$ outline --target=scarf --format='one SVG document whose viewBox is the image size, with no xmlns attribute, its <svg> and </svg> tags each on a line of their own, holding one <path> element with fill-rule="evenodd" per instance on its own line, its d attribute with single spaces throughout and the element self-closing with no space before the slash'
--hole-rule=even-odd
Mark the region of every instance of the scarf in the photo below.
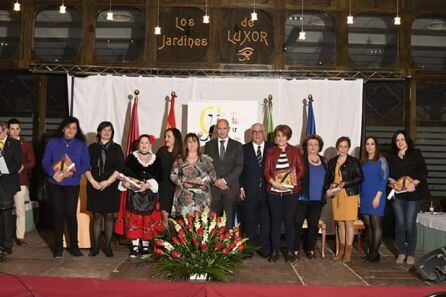
<svg viewBox="0 0 446 297">
<path fill-rule="evenodd" d="M 103 143 L 99 141 L 98 143 L 101 150 L 101 155 L 98 159 L 97 168 L 98 166 L 98 173 L 100 177 L 103 173 L 104 174 L 105 169 L 105 165 L 108 151 L 113 142 L 111 139 L 110 141 L 105 144 L 101 144 Z"/>
</svg>

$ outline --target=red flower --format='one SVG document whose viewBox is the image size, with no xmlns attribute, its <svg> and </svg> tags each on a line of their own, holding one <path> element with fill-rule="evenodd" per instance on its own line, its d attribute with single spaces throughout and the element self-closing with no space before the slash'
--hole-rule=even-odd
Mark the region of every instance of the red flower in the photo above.
<svg viewBox="0 0 446 297">
<path fill-rule="evenodd" d="M 214 235 L 215 235 L 217 231 L 216 230 L 215 228 L 211 230 L 211 234 Z"/>
<path fill-rule="evenodd" d="M 225 226 L 221 226 L 223 227 L 220 227 L 220 232 L 222 232 L 222 233 L 226 231 L 226 227 Z"/>
<path fill-rule="evenodd" d="M 237 248 L 241 251 L 243 251 L 245 248 L 245 246 L 243 245 L 241 245 Z"/>
<path fill-rule="evenodd" d="M 217 217 L 217 222 L 220 223 L 221 221 L 221 217 Z"/>
<path fill-rule="evenodd" d="M 202 244 L 200 247 L 201 252 L 202 251 L 206 251 L 207 249 L 207 245 L 206 244 Z"/>
<path fill-rule="evenodd" d="M 164 254 L 163 253 L 163 250 L 162 249 L 158 249 L 158 248 L 154 250 L 155 254 L 160 255 Z"/>
<path fill-rule="evenodd" d="M 229 239 L 231 236 L 232 235 L 228 232 L 227 234 L 226 232 L 225 238 Z"/>
<path fill-rule="evenodd" d="M 153 135 L 149 135 L 149 140 L 151 144 L 155 143 L 156 139 Z"/>
<path fill-rule="evenodd" d="M 187 240 L 183 237 L 180 237 L 179 240 L 181 244 L 184 244 L 186 241 Z"/>
<path fill-rule="evenodd" d="M 196 239 L 194 239 L 193 242 L 194 246 L 198 246 L 197 247 L 199 246 L 199 241 Z"/>
<path fill-rule="evenodd" d="M 238 242 L 239 242 L 243 239 L 241 238 L 243 237 L 240 236 L 236 237 L 235 241 L 236 240 Z"/>
<path fill-rule="evenodd" d="M 178 258 L 179 256 L 178 252 L 174 251 L 172 251 L 171 256 L 174 258 Z"/>
<path fill-rule="evenodd" d="M 211 218 L 217 217 L 215 216 L 217 215 L 216 212 L 212 211 L 210 213 Z"/>
<path fill-rule="evenodd" d="M 197 210 L 194 211 L 194 216 L 196 217 L 200 215 L 200 212 Z"/>
<path fill-rule="evenodd" d="M 184 226 L 185 224 L 183 220 L 182 219 L 178 219 L 178 221 L 177 221 L 180 226 Z"/>
<path fill-rule="evenodd" d="M 171 239 L 174 244 L 178 244 L 178 242 L 179 242 L 177 237 L 172 237 L 172 239 Z"/>
<path fill-rule="evenodd" d="M 180 236 L 184 236 L 184 230 L 180 229 L 178 232 L 178 233 Z"/>
<path fill-rule="evenodd" d="M 221 249 L 222 246 L 220 242 L 217 242 L 215 246 L 216 251 L 217 250 Z"/>
<path fill-rule="evenodd" d="M 233 229 L 235 233 L 238 233 L 240 229 L 238 225 L 237 227 L 236 227 Z"/>
<path fill-rule="evenodd" d="M 236 247 L 236 243 L 235 242 L 231 242 L 230 247 L 232 249 Z"/>
<path fill-rule="evenodd" d="M 155 240 L 155 245 L 159 246 L 163 246 L 163 241 L 161 240 Z"/>
<path fill-rule="evenodd" d="M 194 217 L 190 215 L 187 215 L 187 218 L 188 222 L 192 223 L 194 219 Z"/>
<path fill-rule="evenodd" d="M 200 236 L 204 235 L 203 234 L 203 230 L 204 229 L 200 228 L 197 230 L 197 234 Z"/>
<path fill-rule="evenodd" d="M 193 226 L 191 225 L 193 224 L 188 224 L 187 227 L 188 230 L 191 230 Z"/>
<path fill-rule="evenodd" d="M 220 234 L 219 238 L 221 241 L 225 239 L 225 238 L 224 234 Z"/>
<path fill-rule="evenodd" d="M 228 253 L 227 249 L 226 248 L 222 250 L 222 254 L 225 255 L 229 254 Z"/>
</svg>

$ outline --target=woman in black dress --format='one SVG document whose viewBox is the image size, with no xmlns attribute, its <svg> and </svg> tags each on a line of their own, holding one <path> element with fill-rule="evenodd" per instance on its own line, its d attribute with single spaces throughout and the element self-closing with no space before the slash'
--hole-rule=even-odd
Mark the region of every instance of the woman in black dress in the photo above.
<svg viewBox="0 0 446 297">
<path fill-rule="evenodd" d="M 170 179 L 170 175 L 173 163 L 176 159 L 182 152 L 182 140 L 181 133 L 178 129 L 174 128 L 170 128 L 165 131 L 164 135 L 165 145 L 159 148 L 156 154 L 158 159 L 160 160 L 163 174 L 162 180 L 159 184 L 159 195 L 160 207 L 162 214 L 163 220 L 163 224 L 166 228 L 168 224 L 168 219 L 172 209 L 175 186 Z"/>
<path fill-rule="evenodd" d="M 105 239 L 105 247 L 104 252 L 107 257 L 112 257 L 111 241 L 113 233 L 114 221 L 114 213 L 118 211 L 120 193 L 117 188 L 118 185 L 117 178 L 124 165 L 124 155 L 121 146 L 113 142 L 114 129 L 112 123 L 104 121 L 100 123 L 97 129 L 97 143 L 92 143 L 89 147 L 89 152 L 91 157 L 90 170 L 85 173 L 88 180 L 87 189 L 87 209 L 94 213 L 93 226 L 93 243 L 89 256 L 95 256 L 98 254 L 100 247 L 99 241 L 102 230 L 102 218 L 104 219 Z"/>
</svg>

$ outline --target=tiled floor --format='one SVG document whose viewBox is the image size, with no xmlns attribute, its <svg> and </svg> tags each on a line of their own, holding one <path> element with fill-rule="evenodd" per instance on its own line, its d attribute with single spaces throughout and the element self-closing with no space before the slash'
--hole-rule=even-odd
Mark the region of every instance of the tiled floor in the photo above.
<svg viewBox="0 0 446 297">
<path fill-rule="evenodd" d="M 326 252 L 326 257 L 313 260 L 304 258 L 292 264 L 286 263 L 283 258 L 278 263 L 270 263 L 256 255 L 250 259 L 244 260 L 239 270 L 233 275 L 228 278 L 228 282 L 241 283 L 265 283 L 301 285 L 430 285 L 418 279 L 407 265 L 398 265 L 394 263 L 394 256 L 387 247 L 383 246 L 381 250 L 381 261 L 377 263 L 365 263 L 361 261 L 362 254 L 354 250 L 353 261 L 347 265 L 332 259 L 333 253 L 329 247 Z M 112 279 L 158 280 L 151 275 L 150 263 L 141 263 L 128 257 L 128 250 L 126 246 L 120 245 L 114 248 L 114 258 L 106 258 L 102 252 L 96 258 L 88 257 L 88 250 L 83 250 L 84 257 L 77 258 L 73 257 L 65 250 L 63 259 L 54 259 L 48 246 L 51 238 L 51 231 L 44 230 L 39 232 L 35 231 L 27 234 L 26 238 L 29 244 L 27 247 L 13 247 L 13 253 L 6 262 L 0 263 L 0 271 L 20 275 L 25 274 L 30 275 L 76 277 Z M 328 241 L 328 247 L 333 243 Z"/>
</svg>

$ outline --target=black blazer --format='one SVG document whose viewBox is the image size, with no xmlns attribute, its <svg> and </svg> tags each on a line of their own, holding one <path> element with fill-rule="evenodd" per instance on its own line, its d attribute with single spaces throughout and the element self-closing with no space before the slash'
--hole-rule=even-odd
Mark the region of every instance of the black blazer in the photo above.
<svg viewBox="0 0 446 297">
<path fill-rule="evenodd" d="M 9 174 L 0 174 L 0 186 L 5 193 L 9 194 L 9 197 L 4 197 L 0 196 L 0 208 L 8 208 L 12 207 L 13 203 L 13 196 L 16 192 L 20 191 L 20 187 L 18 171 L 19 171 L 22 165 L 22 152 L 21 145 L 20 141 L 7 137 L 2 151 L 2 155 L 4 158 L 8 168 Z"/>
<path fill-rule="evenodd" d="M 303 196 L 309 196 L 310 188 L 310 182 L 311 184 L 310 177 L 310 171 L 309 166 L 308 155 L 304 153 L 303 158 L 305 169 L 305 173 L 301 181 L 302 187 L 302 192 L 301 192 Z M 322 167 L 323 165 L 325 170 L 327 173 L 328 160 L 324 157 L 320 155 L 319 154 L 319 158 L 321 159 Z M 324 182 L 324 187 L 322 191 L 321 198 L 321 200 L 322 204 L 326 204 L 326 198 L 325 179 Z"/>
<path fill-rule="evenodd" d="M 360 194 L 360 185 L 364 179 L 362 169 L 359 160 L 347 154 L 347 158 L 343 165 L 340 168 L 342 176 L 342 179 L 345 183 L 344 189 L 346 190 L 348 196 L 352 196 Z M 333 183 L 335 175 L 335 170 L 337 162 L 339 155 L 329 160 L 327 168 L 325 183 L 325 191 L 329 188 L 331 183 Z"/>
<path fill-rule="evenodd" d="M 243 145 L 243 154 L 244 160 L 243 169 L 242 173 L 240 177 L 240 187 L 244 187 L 245 193 L 249 196 L 252 192 L 252 194 L 256 194 L 260 188 L 261 189 L 265 190 L 265 182 L 263 172 L 263 167 L 264 161 L 260 167 L 256 157 L 257 150 L 254 150 L 253 143 L 252 141 Z M 263 158 L 263 162 L 265 159 L 266 151 L 270 148 L 274 146 L 274 144 L 270 142 L 265 142 L 262 154 Z"/>
<path fill-rule="evenodd" d="M 416 188 L 414 192 L 408 192 L 404 193 L 396 194 L 396 198 L 406 199 L 412 201 L 416 200 L 429 199 L 430 197 L 430 192 L 428 187 L 427 178 L 428 173 L 425 161 L 419 149 L 412 149 L 411 151 L 407 151 L 403 159 L 399 158 L 398 155 L 391 155 L 389 158 L 389 166 L 390 172 L 389 177 L 390 177 L 396 180 L 403 176 L 409 176 L 420 181 L 420 184 Z"/>
<path fill-rule="evenodd" d="M 205 146 L 205 153 L 213 159 L 213 163 L 216 171 L 216 178 L 224 178 L 229 188 L 239 191 L 239 178 L 241 173 L 243 169 L 243 151 L 241 143 L 229 138 L 225 153 L 225 156 L 223 160 L 220 160 L 219 156 L 218 145 L 218 137 L 207 142 Z"/>
</svg>

